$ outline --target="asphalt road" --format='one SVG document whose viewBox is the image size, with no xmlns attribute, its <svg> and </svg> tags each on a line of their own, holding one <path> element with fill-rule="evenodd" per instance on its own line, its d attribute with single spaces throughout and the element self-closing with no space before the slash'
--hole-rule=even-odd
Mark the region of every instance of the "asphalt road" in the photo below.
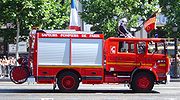
<svg viewBox="0 0 180 100">
<path fill-rule="evenodd" d="M 52 89 L 52 85 L 36 84 L 29 84 L 25 83 L 21 85 L 16 85 L 10 82 L 0 82 L 0 100 L 180 100 L 180 82 L 172 82 L 168 84 L 164 85 L 156 85 L 151 93 L 133 93 L 127 86 L 121 85 L 108 84 L 100 85 L 83 85 L 81 84 L 77 92 L 75 93 L 60 93 L 57 88 L 54 92 Z"/>
</svg>

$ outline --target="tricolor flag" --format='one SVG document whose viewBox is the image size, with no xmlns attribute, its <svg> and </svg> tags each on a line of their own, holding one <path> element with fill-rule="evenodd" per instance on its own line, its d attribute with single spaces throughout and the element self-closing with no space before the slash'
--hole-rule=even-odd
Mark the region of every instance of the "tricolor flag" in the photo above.
<svg viewBox="0 0 180 100">
<path fill-rule="evenodd" d="M 79 22 L 78 17 L 78 13 L 75 0 L 71 0 L 71 8 L 70 21 L 69 29 L 73 29 L 77 31 L 80 31 L 81 29 L 79 24 L 78 26 L 78 20 Z"/>
<path fill-rule="evenodd" d="M 156 28 L 156 13 L 154 13 L 144 24 L 144 29 L 145 29 L 147 33 L 149 33 Z"/>
</svg>

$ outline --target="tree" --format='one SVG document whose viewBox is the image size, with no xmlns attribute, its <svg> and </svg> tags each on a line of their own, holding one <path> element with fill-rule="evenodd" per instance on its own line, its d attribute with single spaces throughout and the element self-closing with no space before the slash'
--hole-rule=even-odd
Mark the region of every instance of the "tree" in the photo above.
<svg viewBox="0 0 180 100">
<path fill-rule="evenodd" d="M 12 24 L 16 25 L 17 31 L 16 40 L 17 44 L 19 42 L 20 26 L 21 14 L 22 14 L 27 11 L 24 9 L 28 8 L 26 7 L 26 3 L 24 2 L 19 1 L 21 0 L 3 0 L 0 2 L 1 6 L 0 4 L 1 9 L 0 7 L 1 11 L 1 15 L 0 18 L 2 23 L 4 24 L 9 23 L 14 23 Z M 16 45 L 16 61 L 18 58 L 18 45 Z M 8 37 L 4 37 L 4 41 L 6 38 Z M 6 41 L 5 46 L 7 43 Z"/>
<path fill-rule="evenodd" d="M 133 27 L 137 27 L 138 26 L 137 22 L 140 17 L 141 17 L 144 19 L 145 19 L 153 12 L 157 10 L 156 6 L 158 5 L 158 0 L 152 0 L 149 5 L 148 0 L 83 0 L 82 2 L 84 11 L 81 14 L 82 19 L 89 24 L 91 24 L 93 25 L 92 30 L 95 31 L 103 31 L 105 35 L 105 37 L 114 36 L 116 35 L 116 32 L 118 24 L 118 20 L 124 17 L 128 18 L 129 20 L 129 26 Z M 117 20 L 116 18 L 117 16 Z"/>
<path fill-rule="evenodd" d="M 1 0 L 0 3 L 0 13 L 1 11 L 0 18 L 0 23 L 1 25 L 5 25 L 8 23 L 12 23 L 15 27 L 15 31 L 12 29 L 0 30 L 4 33 L 1 33 L 6 43 L 5 44 L 7 47 L 7 42 L 15 41 L 14 36 L 16 30 L 16 43 L 20 42 L 19 41 L 19 35 L 28 35 L 27 29 L 28 30 L 33 26 L 39 26 L 40 28 L 47 29 L 51 29 L 56 28 L 60 29 L 68 27 L 67 22 L 69 22 L 69 11 L 70 13 L 69 6 L 69 2 L 63 3 L 63 5 L 61 0 Z M 16 61 L 18 57 L 18 45 L 16 45 Z"/>
<path fill-rule="evenodd" d="M 70 9 L 69 4 L 70 6 L 69 0 L 65 1 L 62 5 L 62 0 L 1 0 L 0 3 L 0 13 L 1 11 L 0 18 L 0 24 L 2 25 L 6 25 L 6 23 L 13 23 L 13 25 L 15 25 L 16 32 L 21 35 L 28 35 L 28 31 L 26 30 L 30 30 L 32 26 L 37 26 L 43 29 L 55 29 L 53 28 L 59 29 L 63 29 L 68 27 L 69 17 Z M 5 34 L 7 34 L 6 31 L 2 31 L 2 32 L 6 32 L 1 35 L 5 37 L 6 38 L 7 38 Z M 11 31 L 12 34 L 14 34 L 14 31 Z M 13 37 L 15 36 L 13 35 L 9 35 Z M 9 40 L 12 41 L 14 40 Z"/>
<path fill-rule="evenodd" d="M 69 0 L 64 1 L 60 0 L 31 0 L 32 2 L 33 9 L 30 12 L 29 16 L 31 16 L 31 17 L 28 22 L 29 22 L 29 25 L 33 25 L 38 26 L 41 28 L 46 29 L 64 29 L 68 27 L 69 22 L 70 8 L 70 4 Z"/>
<path fill-rule="evenodd" d="M 169 33 L 165 35 L 168 37 L 176 37 L 180 38 L 180 0 L 158 0 L 160 1 L 159 3 L 162 8 L 162 13 L 166 16 L 168 21 L 167 22 L 167 23 L 164 28 L 164 30 L 165 30 Z M 177 32 L 173 32 L 173 27 L 176 26 L 178 27 L 177 30 L 178 28 Z"/>
</svg>

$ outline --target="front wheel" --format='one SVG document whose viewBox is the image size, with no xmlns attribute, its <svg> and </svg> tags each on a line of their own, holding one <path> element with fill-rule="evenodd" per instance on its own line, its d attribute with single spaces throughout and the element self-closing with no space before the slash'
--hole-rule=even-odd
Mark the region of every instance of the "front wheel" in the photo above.
<svg viewBox="0 0 180 100">
<path fill-rule="evenodd" d="M 71 72 L 65 72 L 61 74 L 58 76 L 58 82 L 57 82 L 59 90 L 63 92 L 72 92 L 77 90 L 79 86 L 79 79 L 77 75 L 75 73 Z"/>
<path fill-rule="evenodd" d="M 136 92 L 148 92 L 152 91 L 154 84 L 154 79 L 152 75 L 148 73 L 144 72 L 142 72 L 135 74 L 135 76 L 133 78 L 131 86 L 132 84 L 132 90 Z"/>
</svg>

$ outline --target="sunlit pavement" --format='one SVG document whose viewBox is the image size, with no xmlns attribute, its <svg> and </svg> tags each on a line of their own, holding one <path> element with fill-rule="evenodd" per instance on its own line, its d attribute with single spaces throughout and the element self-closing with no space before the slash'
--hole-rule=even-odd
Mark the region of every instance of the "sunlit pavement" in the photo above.
<svg viewBox="0 0 180 100">
<path fill-rule="evenodd" d="M 0 100 L 179 100 L 180 96 L 180 82 L 171 82 L 167 84 L 156 85 L 151 93 L 135 93 L 132 91 L 126 86 L 121 84 L 110 84 L 90 85 L 84 85 L 80 84 L 79 90 L 75 92 L 77 93 L 60 93 L 57 87 L 55 91 L 52 90 L 53 85 L 37 84 L 30 84 L 26 83 L 19 85 L 14 84 L 11 82 L 0 82 Z"/>
</svg>

